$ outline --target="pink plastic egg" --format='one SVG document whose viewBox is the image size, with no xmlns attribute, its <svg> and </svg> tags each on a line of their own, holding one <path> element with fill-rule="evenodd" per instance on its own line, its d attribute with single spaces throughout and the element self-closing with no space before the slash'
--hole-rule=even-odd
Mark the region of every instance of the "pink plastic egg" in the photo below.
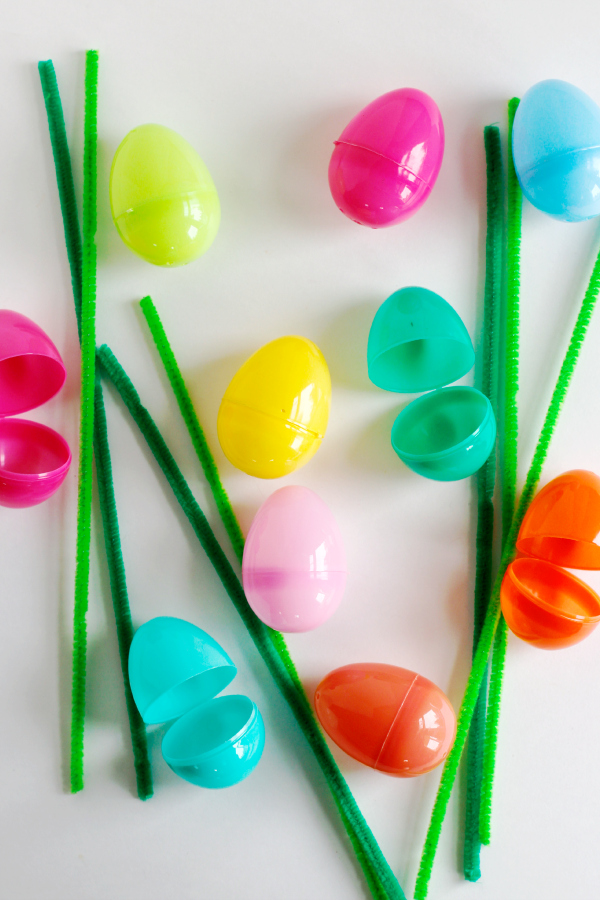
<svg viewBox="0 0 600 900">
<path fill-rule="evenodd" d="M 345 665 L 329 673 L 318 686 L 315 693 L 315 709 L 322 727 L 338 746 L 356 760 L 368 766 L 397 777 L 411 777 L 429 772 L 443 761 L 449 752 L 456 733 L 456 717 L 448 698 L 435 684 L 417 673 L 392 665 L 375 663 Z"/>
<path fill-rule="evenodd" d="M 336 142 L 329 166 L 329 183 L 332 195 L 339 209 L 355 222 L 375 228 L 396 224 L 411 216 L 426 200 L 437 178 L 442 162 L 444 147 L 444 129 L 440 112 L 435 102 L 424 92 L 409 87 L 386 93 L 368 105 L 352 119 Z"/>
<path fill-rule="evenodd" d="M 271 628 L 284 632 L 304 632 L 316 628 L 329 618 L 339 605 L 346 583 L 346 561 L 341 535 L 330 510 L 314 492 L 303 486 L 287 486 L 273 493 L 259 509 L 252 523 L 245 545 L 242 570 L 243 584 L 248 602 L 258 617 Z"/>
</svg>

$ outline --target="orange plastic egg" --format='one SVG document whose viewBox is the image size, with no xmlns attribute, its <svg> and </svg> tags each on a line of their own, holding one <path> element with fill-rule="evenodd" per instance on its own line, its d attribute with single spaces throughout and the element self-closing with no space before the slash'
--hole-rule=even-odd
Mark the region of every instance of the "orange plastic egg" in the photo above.
<svg viewBox="0 0 600 900">
<path fill-rule="evenodd" d="M 593 543 L 600 531 L 600 478 L 592 472 L 584 470 L 573 470 L 560 475 L 543 488 L 532 502 L 523 521 L 517 542 L 517 549 L 528 556 L 545 559 L 550 562 L 571 568 L 593 570 L 600 569 L 600 546 Z"/>
<path fill-rule="evenodd" d="M 448 698 L 435 684 L 417 673 L 391 665 L 375 663 L 346 665 L 330 672 L 317 687 L 315 694 L 315 709 L 321 725 L 333 741 L 354 759 L 380 771 L 398 777 L 411 777 L 429 772 L 443 761 L 451 748 L 456 732 L 456 717 Z"/>
<path fill-rule="evenodd" d="M 593 541 L 600 531 L 600 478 L 593 473 L 583 470 L 574 470 L 563 474 L 546 485 L 534 499 L 523 521 L 517 541 L 517 549 L 528 557 L 516 559 L 508 566 L 501 587 L 501 606 L 508 626 L 518 637 L 541 648 L 558 649 L 577 643 L 589 635 L 600 620 L 600 597 L 584 582 L 560 566 L 581 569 L 600 569 L 600 547 Z"/>
</svg>

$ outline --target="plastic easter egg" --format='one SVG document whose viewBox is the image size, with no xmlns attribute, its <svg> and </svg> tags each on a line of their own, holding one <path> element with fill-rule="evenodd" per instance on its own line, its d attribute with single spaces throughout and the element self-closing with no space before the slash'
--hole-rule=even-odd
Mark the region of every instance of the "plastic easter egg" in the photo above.
<svg viewBox="0 0 600 900">
<path fill-rule="evenodd" d="M 584 92 L 567 82 L 558 80 L 546 80 L 535 85 L 526 92 L 515 114 L 512 139 L 515 170 L 524 194 L 536 208 L 559 219 L 575 222 L 591 218 L 600 214 L 600 108 Z"/>
<path fill-rule="evenodd" d="M 177 719 L 163 738 L 162 750 L 165 761 L 177 775 L 194 784 L 207 788 L 220 788 L 234 785 L 248 776 L 259 762 L 264 747 L 265 735 L 263 720 L 257 707 L 248 697 L 239 695 L 215 696 L 233 680 L 237 671 L 229 656 L 212 637 L 191 623 L 173 617 L 158 617 L 143 624 L 134 635 L 129 654 L 129 675 L 132 694 L 144 722 L 157 723 Z"/>
<path fill-rule="evenodd" d="M 411 393 L 441 387 L 457 380 L 469 371 L 474 364 L 475 356 L 470 336 L 462 320 L 451 305 L 436 293 L 421 287 L 406 287 L 392 294 L 378 309 L 370 329 L 367 351 L 368 373 L 372 382 L 385 390 Z"/>
<path fill-rule="evenodd" d="M 31 410 L 51 399 L 63 386 L 66 376 L 66 370 L 58 350 L 50 339 L 36 323 L 20 313 L 10 310 L 0 310 L 0 416 L 14 415 Z"/>
<path fill-rule="evenodd" d="M 542 649 L 560 649 L 579 642 L 588 636 L 593 631 L 600 620 L 600 597 L 586 584 L 567 571 L 544 560 L 519 558 L 509 565 L 501 586 L 501 605 L 508 627 L 520 638 Z"/>
<path fill-rule="evenodd" d="M 214 240 L 220 223 L 220 203 L 210 173 L 194 149 L 177 133 L 161 125 L 147 124 L 133 129 L 124 139 L 115 153 L 110 176 L 110 203 L 115 226 L 126 245 L 145 260 L 158 266 L 176 266 L 189 263 L 205 253 Z"/>
<path fill-rule="evenodd" d="M 331 393 L 331 380 L 325 359 L 317 346 L 303 337 L 290 336 L 277 339 L 263 346 L 241 366 L 226 390 L 220 406 L 217 424 L 219 440 L 224 453 L 233 465 L 250 475 L 262 478 L 277 478 L 288 474 L 307 462 L 316 452 L 325 434 L 329 413 Z"/>
<path fill-rule="evenodd" d="M 315 709 L 321 725 L 332 740 L 343 750 L 356 760 L 379 771 L 398 777 L 411 777 L 429 772 L 444 760 L 451 748 L 456 732 L 456 717 L 448 698 L 435 684 L 417 673 L 396 666 L 374 663 L 348 665 L 330 672 L 317 687 L 315 694 Z"/>
<path fill-rule="evenodd" d="M 569 568 L 591 570 L 600 570 L 600 546 L 594 542 L 600 532 L 600 478 L 592 472 L 584 470 L 571 470 L 550 481 L 534 498 L 525 516 L 519 532 L 517 548 L 521 553 Z"/>
<path fill-rule="evenodd" d="M 301 486 L 287 486 L 273 493 L 259 509 L 252 523 L 245 545 L 242 570 L 244 590 L 249 603 L 258 617 L 273 629 L 284 632 L 304 632 L 318 627 L 335 612 L 343 595 L 346 579 L 346 558 L 339 529 L 328 507 L 312 490 Z"/>
<path fill-rule="evenodd" d="M 532 501 L 522 523 L 517 540 L 517 549 L 528 557 L 517 559 L 509 565 L 501 586 L 501 604 L 508 626 L 520 638 L 536 646 L 547 649 L 560 649 L 581 641 L 593 631 L 600 619 L 600 597 L 585 583 L 560 566 L 582 569 L 600 569 L 600 548 L 594 541 L 600 531 L 600 478 L 590 471 L 572 470 L 557 477 L 544 487 Z"/>
<path fill-rule="evenodd" d="M 458 480 L 472 475 L 485 463 L 493 448 L 496 436 L 496 421 L 490 401 L 483 393 L 467 385 L 441 388 L 423 395 L 410 403 L 399 414 L 392 427 L 391 440 L 393 448 L 402 461 L 416 473 L 435 480 L 444 481 Z"/>
<path fill-rule="evenodd" d="M 68 444 L 57 432 L 42 424 L 21 418 L 2 418 L 0 422 L 0 506 L 19 508 L 34 506 L 46 500 L 56 492 L 66 478 L 71 462 L 71 454 Z"/>
<path fill-rule="evenodd" d="M 427 94 L 413 88 L 404 88 L 386 93 L 368 105 L 351 120 L 336 142 L 329 166 L 329 185 L 335 203 L 342 212 L 355 222 L 375 228 L 389 226 L 405 220 L 420 208 L 433 188 L 441 166 L 444 148 L 444 130 L 441 115 L 436 104 Z"/>
</svg>

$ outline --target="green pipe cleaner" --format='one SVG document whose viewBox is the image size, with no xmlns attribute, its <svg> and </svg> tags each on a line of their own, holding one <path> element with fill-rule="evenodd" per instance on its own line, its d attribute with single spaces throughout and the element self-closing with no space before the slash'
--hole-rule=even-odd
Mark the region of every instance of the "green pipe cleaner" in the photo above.
<svg viewBox="0 0 600 900">
<path fill-rule="evenodd" d="M 507 274 L 505 328 L 505 355 L 503 411 L 504 426 L 502 438 L 502 539 L 503 545 L 509 533 L 515 506 L 518 458 L 518 411 L 517 396 L 519 381 L 520 256 L 522 208 L 522 193 L 515 171 L 512 152 L 512 136 L 514 117 L 520 101 L 514 97 L 508 104 L 508 175 L 507 179 L 508 209 L 506 264 Z M 489 844 L 491 836 L 491 815 L 502 685 L 505 665 L 507 642 L 507 624 L 501 616 L 493 648 L 484 752 L 479 829 L 482 843 Z"/>
<path fill-rule="evenodd" d="M 157 427 L 124 370 L 107 346 L 103 345 L 97 352 L 97 361 L 103 375 L 110 379 L 138 427 L 169 483 L 181 507 L 248 631 L 277 685 L 283 694 L 315 755 L 343 818 L 344 824 L 349 825 L 354 835 L 352 842 L 369 885 L 377 889 L 376 897 L 391 900 L 407 900 L 361 813 L 351 792 L 337 765 L 317 724 L 305 694 L 298 692 L 289 672 L 274 647 L 267 626 L 258 619 L 248 604 L 241 584 L 190 489 Z"/>
<path fill-rule="evenodd" d="M 131 695 L 127 666 L 129 647 L 133 634 L 115 498 L 102 389 L 100 382 L 96 377 L 94 388 L 94 452 L 112 601 L 114 611 L 134 760 L 138 795 L 143 801 L 153 794 L 151 767 L 145 726 Z M 38 66 L 47 114 L 70 269 L 78 330 L 81 340 L 81 293 L 82 249 L 72 169 L 61 101 L 52 61 L 43 61 Z"/>
<path fill-rule="evenodd" d="M 244 537 L 226 492 L 222 484 L 215 461 L 192 403 L 187 387 L 159 316 L 151 297 L 147 296 L 139 302 L 157 349 L 203 470 L 211 489 L 217 508 L 230 539 L 238 560 L 242 561 L 244 542 Z M 284 637 L 281 633 L 266 627 L 267 632 L 286 669 L 303 704 L 309 708 L 311 707 L 286 644 Z M 387 896 L 377 873 L 369 864 L 365 872 L 372 893 L 377 898 Z M 356 839 L 354 829 L 346 817 L 342 809 L 338 806 L 340 813 L 358 859 L 363 855 L 360 844 Z"/>
<path fill-rule="evenodd" d="M 500 604 L 500 588 L 505 572 L 515 553 L 516 541 L 524 516 L 535 492 L 553 433 L 587 332 L 600 288 L 600 256 L 599 252 L 590 278 L 550 402 L 518 505 L 503 549 L 500 567 L 496 577 L 481 634 L 458 717 L 456 739 L 445 763 L 432 813 L 423 851 L 415 889 L 415 900 L 423 900 L 427 895 L 430 878 L 444 818 L 475 706 L 501 615 Z"/>
<path fill-rule="evenodd" d="M 490 400 L 496 416 L 497 412 L 496 396 L 498 377 L 498 325 L 502 286 L 503 187 L 500 131 L 495 125 L 484 128 L 487 178 L 487 209 L 486 268 L 482 338 L 481 390 Z M 487 684 L 484 676 L 469 732 L 467 754 L 467 783 L 463 864 L 465 878 L 473 882 L 481 878 L 480 857 L 481 840 L 479 822 L 481 801 L 486 717 Z M 484 619 L 492 583 L 492 566 L 494 535 L 494 507 L 493 500 L 496 470 L 496 454 L 494 449 L 485 464 L 477 473 L 477 486 L 478 498 L 474 600 L 474 631 L 473 654 L 475 654 Z"/>
<path fill-rule="evenodd" d="M 98 55 L 96 51 L 88 51 L 86 55 L 85 89 L 84 151 L 83 226 L 81 331 L 81 397 L 76 558 L 73 634 L 71 746 L 71 793 L 79 792 L 84 786 L 83 766 L 87 638 L 87 617 L 89 582 L 91 525 L 95 359 L 96 254 L 95 237 L 97 224 L 96 216 L 97 144 L 97 93 Z"/>
<path fill-rule="evenodd" d="M 244 537 L 226 492 L 222 484 L 215 461 L 192 403 L 188 390 L 158 314 L 151 297 L 147 296 L 140 301 L 140 305 L 169 380 L 195 450 L 213 495 L 218 511 L 231 542 L 238 561 L 242 562 L 244 543 Z M 291 658 L 283 635 L 277 631 L 269 629 L 270 636 L 281 658 L 300 691 L 305 692 L 295 666 Z"/>
</svg>

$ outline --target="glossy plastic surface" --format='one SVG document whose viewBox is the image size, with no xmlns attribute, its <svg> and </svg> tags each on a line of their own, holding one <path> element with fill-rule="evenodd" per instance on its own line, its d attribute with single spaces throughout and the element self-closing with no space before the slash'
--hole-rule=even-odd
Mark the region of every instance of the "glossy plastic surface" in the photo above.
<svg viewBox="0 0 600 900">
<path fill-rule="evenodd" d="M 208 634 L 187 621 L 171 617 L 157 617 L 143 624 L 134 635 L 129 654 L 129 675 L 132 694 L 143 720 L 148 724 L 177 719 L 166 734 L 162 744 L 163 758 L 177 775 L 201 787 L 214 788 L 228 787 L 244 779 L 256 767 L 264 747 L 264 726 L 259 710 L 249 698 L 238 695 L 215 697 L 237 674 L 236 668 L 221 646 Z"/>
<path fill-rule="evenodd" d="M 65 479 L 71 463 L 71 454 L 68 444 L 58 433 L 44 425 L 21 418 L 1 418 L 0 423 L 0 506 L 20 508 L 36 505 L 46 500 L 58 489 Z"/>
<path fill-rule="evenodd" d="M 558 80 L 548 80 L 537 83 L 526 92 L 516 112 L 513 133 L 513 153 L 515 169 L 524 194 L 535 207 L 548 214 L 566 221 L 580 221 L 600 215 L 600 108 L 584 92 L 567 82 Z"/>
<path fill-rule="evenodd" d="M 326 430 L 330 408 L 331 380 L 325 359 L 317 346 L 303 337 L 286 336 L 266 344 L 245 362 L 233 378 L 224 395 L 220 406 L 217 424 L 219 441 L 226 456 L 233 465 L 250 475 L 262 478 L 277 478 L 288 474 L 307 462 L 318 449 Z"/>
<path fill-rule="evenodd" d="M 245 545 L 242 570 L 244 590 L 249 603 L 258 617 L 273 629 L 285 632 L 304 632 L 318 627 L 334 613 L 340 603 L 346 583 L 346 558 L 338 526 L 329 508 L 312 490 L 301 486 L 286 486 L 273 493 L 259 509 L 252 523 Z"/>
<path fill-rule="evenodd" d="M 482 393 L 471 387 L 459 386 L 438 389 L 414 400 L 403 409 L 394 422 L 391 437 L 393 448 L 403 462 L 417 473 L 434 480 L 449 481 L 465 478 L 477 471 L 487 459 L 494 445 L 496 436 L 496 422 L 490 402 Z"/>
<path fill-rule="evenodd" d="M 336 142 L 329 166 L 329 185 L 334 200 L 339 209 L 355 222 L 375 228 L 393 225 L 406 219 L 417 211 L 427 198 L 436 181 L 442 162 L 444 147 L 444 128 L 438 107 L 427 94 L 413 88 L 404 88 L 387 93 L 373 101 L 352 119 Z"/>
<path fill-rule="evenodd" d="M 201 787 L 214 789 L 228 787 L 238 783 L 249 775 L 257 765 L 263 752 L 265 737 L 264 723 L 257 706 L 247 697 L 236 694 L 216 698 L 197 707 L 176 721 L 164 737 L 162 744 L 163 758 L 176 774 L 188 781 Z"/>
<path fill-rule="evenodd" d="M 133 696 L 144 722 L 148 724 L 161 723 L 182 715 L 219 693 L 232 681 L 237 672 L 236 667 L 222 648 L 212 637 L 190 622 L 175 617 L 157 617 L 147 622 L 137 630 L 131 644 L 129 656 L 129 677 Z"/>
<path fill-rule="evenodd" d="M 501 588 L 501 599 L 502 611 L 509 627 L 518 637 L 541 648 L 548 649 L 559 649 L 580 642 L 592 632 L 600 619 L 600 598 L 588 585 L 565 570 L 543 560 L 520 558 L 511 563 L 504 577 Z"/>
<path fill-rule="evenodd" d="M 33 321 L 17 312 L 9 310 L 0 310 L 0 416 L 14 415 L 31 410 L 46 402 L 58 392 L 63 385 L 66 377 L 66 371 L 59 352 L 48 336 Z"/>
<path fill-rule="evenodd" d="M 372 382 L 385 390 L 410 393 L 428 390 L 449 384 L 466 374 L 474 364 L 475 355 L 470 337 L 464 324 L 452 306 L 437 294 L 422 287 L 407 287 L 393 293 L 380 307 L 375 316 L 370 330 L 367 350 L 368 372 Z"/>
<path fill-rule="evenodd" d="M 600 478 L 592 472 L 584 470 L 572 470 L 561 475 L 550 482 L 534 498 L 524 518 L 517 541 L 517 548 L 521 553 L 570 568 L 593 570 L 600 569 L 600 546 L 594 542 L 600 532 Z"/>
<path fill-rule="evenodd" d="M 330 672 L 317 688 L 315 694 L 315 709 L 322 727 L 337 745 L 356 760 L 385 773 L 401 777 L 411 777 L 429 772 L 443 761 L 450 750 L 456 731 L 456 717 L 448 698 L 434 683 L 413 672 L 396 666 L 374 663 L 348 665 Z"/>
<path fill-rule="evenodd" d="M 220 222 L 220 203 L 210 173 L 194 149 L 177 133 L 161 125 L 147 124 L 133 129 L 124 139 L 116 151 L 110 174 L 110 199 L 113 218 L 118 231 L 127 246 L 148 262 L 161 266 L 177 266 L 191 262 L 206 252 L 215 238 Z"/>
</svg>

